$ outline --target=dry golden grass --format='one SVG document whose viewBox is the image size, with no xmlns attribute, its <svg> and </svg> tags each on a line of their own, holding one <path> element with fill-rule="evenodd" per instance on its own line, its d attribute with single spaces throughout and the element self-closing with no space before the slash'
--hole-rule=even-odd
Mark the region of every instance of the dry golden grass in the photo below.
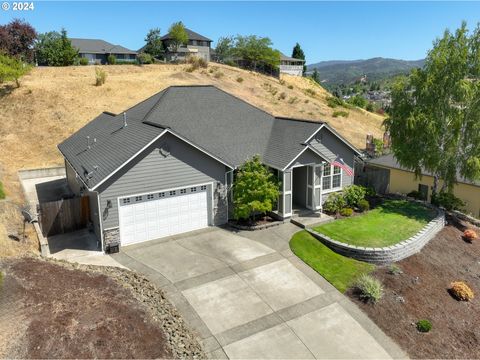
<svg viewBox="0 0 480 360">
<path fill-rule="evenodd" d="M 333 110 L 326 105 L 325 98 L 330 95 L 321 87 L 307 79 L 290 76 L 283 76 L 282 81 L 247 71 L 222 65 L 212 64 L 206 69 L 199 69 L 192 72 L 186 72 L 187 65 L 103 66 L 108 76 L 104 86 L 95 86 L 95 66 L 84 66 L 60 68 L 36 68 L 22 79 L 21 87 L 0 98 L 0 140 L 3 148 L 0 154 L 0 179 L 4 184 L 7 195 L 13 203 L 20 204 L 23 200 L 17 174 L 18 169 L 59 165 L 63 163 L 61 156 L 56 147 L 58 143 L 77 130 L 103 111 L 119 112 L 131 106 L 171 85 L 204 84 L 212 84 L 245 100 L 275 115 L 326 121 L 356 146 L 363 148 L 365 144 L 365 134 L 370 133 L 377 137 L 382 135 L 381 125 L 383 118 L 359 109 L 351 110 L 348 118 L 332 118 Z M 0 223 L 6 224 L 6 219 L 2 217 Z M 237 82 L 238 77 L 244 78 L 241 83 Z"/>
</svg>

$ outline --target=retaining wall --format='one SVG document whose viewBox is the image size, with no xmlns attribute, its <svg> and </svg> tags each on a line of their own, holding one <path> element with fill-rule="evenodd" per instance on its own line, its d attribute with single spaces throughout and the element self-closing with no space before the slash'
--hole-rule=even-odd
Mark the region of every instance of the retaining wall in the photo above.
<svg viewBox="0 0 480 360">
<path fill-rule="evenodd" d="M 445 214 L 443 210 L 437 209 L 437 216 L 424 227 L 420 232 L 406 240 L 391 246 L 379 248 L 366 247 L 362 247 L 346 244 L 335 240 L 310 228 L 306 228 L 307 231 L 327 246 L 339 254 L 359 260 L 376 264 L 387 264 L 401 260 L 410 256 L 420 251 L 445 225 Z"/>
</svg>

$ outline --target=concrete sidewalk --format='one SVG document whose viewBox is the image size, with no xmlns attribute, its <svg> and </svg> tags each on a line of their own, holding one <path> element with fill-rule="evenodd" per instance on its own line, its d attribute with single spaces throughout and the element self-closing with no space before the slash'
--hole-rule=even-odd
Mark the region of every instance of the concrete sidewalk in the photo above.
<svg viewBox="0 0 480 360">
<path fill-rule="evenodd" d="M 121 253 L 111 256 L 118 262 L 131 269 L 141 272 L 162 289 L 202 340 L 203 345 L 211 358 L 262 358 L 291 359 L 295 358 L 370 359 L 406 358 L 405 353 L 394 343 L 362 312 L 323 278 L 299 259 L 290 251 L 288 241 L 298 229 L 295 225 L 287 223 L 277 227 L 253 232 L 235 232 L 225 229 L 213 228 L 148 242 L 123 248 Z"/>
</svg>

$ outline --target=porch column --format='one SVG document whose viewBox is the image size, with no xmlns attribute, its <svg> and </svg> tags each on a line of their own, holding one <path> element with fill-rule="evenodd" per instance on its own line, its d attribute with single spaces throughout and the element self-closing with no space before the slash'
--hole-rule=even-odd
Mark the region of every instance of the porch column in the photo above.
<svg viewBox="0 0 480 360">
<path fill-rule="evenodd" d="M 280 196 L 278 209 L 279 213 L 283 218 L 292 216 L 292 171 L 286 171 L 284 172 L 279 172 L 279 176 L 281 180 Z"/>
<path fill-rule="evenodd" d="M 324 164 L 323 163 L 321 164 L 315 165 L 314 170 L 314 198 L 315 210 L 320 210 L 321 212 L 323 207 L 322 194 L 322 180 L 323 168 Z"/>
</svg>

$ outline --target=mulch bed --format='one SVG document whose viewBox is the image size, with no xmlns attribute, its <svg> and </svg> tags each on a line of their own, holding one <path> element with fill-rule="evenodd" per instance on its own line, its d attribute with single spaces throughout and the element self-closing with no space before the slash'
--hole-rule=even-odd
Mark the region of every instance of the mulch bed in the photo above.
<svg viewBox="0 0 480 360">
<path fill-rule="evenodd" d="M 2 321 L 4 326 L 0 325 L 0 331 L 8 330 L 11 334 L 4 344 L 0 344 L 3 351 L 2 357 L 14 358 L 154 358 L 203 357 L 203 352 L 194 338 L 188 331 L 176 311 L 164 298 L 160 291 L 134 273 L 120 269 L 80 266 L 59 263 L 31 257 L 2 260 L 0 269 L 3 274 L 3 284 L 0 284 L 0 315 L 11 313 L 15 319 L 15 323 Z M 169 327 L 174 329 L 169 332 Z"/>
<path fill-rule="evenodd" d="M 419 253 L 397 263 L 404 273 L 397 275 L 390 275 L 387 267 L 379 268 L 372 274 L 383 282 L 385 292 L 384 297 L 375 305 L 360 302 L 352 289 L 347 294 L 392 338 L 413 358 L 480 358 L 480 239 L 473 243 L 467 243 L 462 238 L 462 232 L 466 227 L 475 229 L 480 236 L 480 229 L 464 223 L 456 223 L 451 218 L 449 224 Z M 474 290 L 476 297 L 470 302 L 463 302 L 453 299 L 448 291 L 451 281 L 463 280 Z M 429 319 L 434 327 L 429 333 L 421 333 L 417 331 L 415 324 L 419 319 Z"/>
</svg>

